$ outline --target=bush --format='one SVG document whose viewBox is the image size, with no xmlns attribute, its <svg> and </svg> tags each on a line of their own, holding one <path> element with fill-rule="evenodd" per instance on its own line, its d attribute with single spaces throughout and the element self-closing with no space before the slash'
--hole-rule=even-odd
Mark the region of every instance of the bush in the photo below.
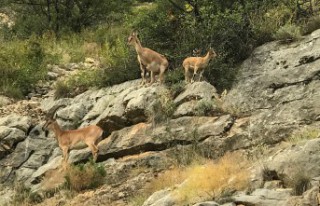
<svg viewBox="0 0 320 206">
<path fill-rule="evenodd" d="M 13 205 L 33 205 L 37 203 L 39 203 L 43 201 L 42 197 L 37 193 L 31 192 L 31 189 L 24 186 L 24 184 L 18 183 L 17 182 L 14 188 L 14 194 L 12 202 Z"/>
<path fill-rule="evenodd" d="M 153 192 L 168 188 L 173 188 L 174 190 L 175 197 L 178 201 L 178 205 L 188 205 L 194 202 L 195 198 L 198 202 L 202 200 L 214 199 L 222 195 L 225 195 L 226 191 L 232 191 L 245 189 L 249 183 L 249 174 L 247 170 L 249 163 L 242 157 L 235 154 L 228 154 L 223 157 L 214 163 L 211 161 L 207 161 L 201 165 L 197 162 L 184 167 L 176 167 L 161 174 L 146 186 L 145 194 L 140 194 L 138 201 L 143 202 L 140 198 L 147 197 L 153 193 Z"/>
<path fill-rule="evenodd" d="M 171 70 L 166 71 L 164 81 L 165 85 L 169 86 L 174 85 L 180 83 L 184 81 L 184 74 L 183 69 L 179 68 L 175 68 L 177 69 Z"/>
<path fill-rule="evenodd" d="M 195 108 L 195 111 L 196 115 L 201 116 L 210 116 L 212 111 L 216 108 L 216 106 L 212 100 L 211 101 L 202 99 L 203 100 L 200 100 L 197 104 Z"/>
<path fill-rule="evenodd" d="M 106 177 L 106 172 L 103 166 L 99 164 L 97 164 L 92 161 L 89 162 L 85 164 L 73 165 L 72 165 L 67 169 L 65 178 L 66 182 L 66 186 L 71 190 L 79 191 L 87 189 L 93 189 L 103 184 L 104 180 L 105 175 Z"/>
<path fill-rule="evenodd" d="M 304 26 L 303 29 L 303 33 L 306 34 L 304 35 L 309 34 L 318 29 L 320 29 L 320 16 L 314 16 L 310 18 Z"/>
<path fill-rule="evenodd" d="M 99 75 L 101 71 L 95 70 L 82 70 L 77 73 L 77 74 L 72 76 L 67 79 L 62 81 L 58 81 L 55 87 L 56 91 L 55 92 L 55 98 L 58 98 L 73 97 L 89 89 L 89 88 L 100 84 L 101 79 L 100 81 L 101 76 Z"/>
<path fill-rule="evenodd" d="M 279 42 L 281 42 L 285 43 L 294 41 L 300 38 L 301 38 L 301 34 L 300 27 L 296 25 L 292 24 L 287 24 L 279 28 L 279 30 L 275 33 L 274 38 L 281 41 Z"/>
<path fill-rule="evenodd" d="M 311 179 L 302 173 L 301 173 L 297 175 L 293 178 L 292 184 L 293 190 L 293 195 L 295 195 L 299 196 L 303 194 L 306 191 L 311 188 L 311 182 L 310 184 Z"/>
<path fill-rule="evenodd" d="M 274 40 L 274 34 L 278 31 L 280 27 L 284 25 L 288 22 L 291 22 L 295 17 L 295 5 L 293 1 L 288 2 L 280 1 L 274 3 L 268 3 L 262 4 L 258 3 L 259 5 L 252 4 L 250 10 L 253 9 L 249 14 L 250 25 L 254 34 L 254 38 L 258 45 L 262 44 L 266 42 Z M 260 9 L 254 9 L 258 7 Z"/>
<path fill-rule="evenodd" d="M 147 111 L 147 113 L 150 122 L 155 125 L 156 124 L 168 121 L 173 115 L 175 111 L 176 107 L 175 103 L 174 103 L 172 98 L 170 94 L 168 93 L 161 93 L 158 95 L 160 95 L 150 106 Z"/>
<path fill-rule="evenodd" d="M 191 202 L 196 198 L 209 199 L 216 198 L 222 195 L 226 191 L 242 190 L 248 187 L 249 183 L 249 172 L 244 168 L 247 168 L 249 163 L 242 157 L 235 154 L 227 154 L 215 163 L 210 162 L 204 165 L 195 165 L 190 167 L 186 169 L 186 173 L 187 181 L 177 189 L 177 197 L 180 201 L 181 205 L 184 205 Z"/>
<path fill-rule="evenodd" d="M 47 70 L 45 66 L 46 60 L 51 57 L 47 57 L 43 49 L 37 39 L 31 39 L 26 42 L 18 40 L 10 41 L 5 43 L 0 46 L 0 92 L 8 96 L 16 98 L 21 98 L 29 93 L 39 80 L 44 80 Z"/>
<path fill-rule="evenodd" d="M 173 99 L 177 97 L 181 92 L 183 92 L 185 87 L 184 76 L 183 72 L 181 68 L 178 68 L 174 70 L 170 70 L 165 73 L 165 78 L 164 82 L 165 84 L 168 88 Z"/>
<path fill-rule="evenodd" d="M 292 175 L 289 176 L 284 178 L 284 183 L 285 187 L 291 188 L 293 189 L 292 194 L 292 195 L 299 196 L 303 194 L 306 191 L 311 188 L 311 182 L 310 184 L 311 178 L 306 175 L 303 170 L 302 168 L 300 171 L 298 171 Z"/>
</svg>

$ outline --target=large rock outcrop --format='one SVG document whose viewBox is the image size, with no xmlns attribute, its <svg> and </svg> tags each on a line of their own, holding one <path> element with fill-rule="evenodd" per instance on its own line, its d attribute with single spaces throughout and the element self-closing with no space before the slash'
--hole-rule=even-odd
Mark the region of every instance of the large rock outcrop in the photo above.
<svg viewBox="0 0 320 206">
<path fill-rule="evenodd" d="M 257 48 L 247 60 L 242 64 L 236 83 L 226 96 L 224 106 L 227 110 L 238 115 L 245 114 L 250 116 L 250 132 L 252 136 L 264 136 L 270 142 L 278 142 L 282 140 L 295 129 L 301 126 L 310 124 L 319 125 L 320 115 L 320 89 L 320 69 L 319 65 L 320 53 L 320 29 L 313 33 L 302 40 L 288 45 L 276 42 L 272 42 Z"/>
</svg>

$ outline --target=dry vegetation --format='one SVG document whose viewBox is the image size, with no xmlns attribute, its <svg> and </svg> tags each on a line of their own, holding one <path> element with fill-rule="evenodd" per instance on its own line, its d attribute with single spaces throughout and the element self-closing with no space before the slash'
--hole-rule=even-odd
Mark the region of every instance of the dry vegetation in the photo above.
<svg viewBox="0 0 320 206">
<path fill-rule="evenodd" d="M 307 127 L 298 130 L 294 132 L 293 133 L 288 139 L 289 142 L 293 144 L 294 144 L 307 140 L 315 139 L 320 137 L 320 129 L 312 127 Z"/>
<path fill-rule="evenodd" d="M 227 154 L 215 163 L 209 162 L 204 165 L 195 165 L 191 167 L 186 169 L 186 181 L 180 186 L 176 192 L 176 196 L 181 203 L 189 203 L 198 200 L 214 199 L 218 197 L 222 194 L 227 191 L 241 190 L 245 189 L 248 185 L 248 178 L 249 178 L 247 169 L 249 164 L 245 159 L 241 157 L 236 154 Z"/>
<path fill-rule="evenodd" d="M 242 190 L 248 187 L 249 173 L 248 171 L 249 163 L 245 158 L 238 154 L 234 153 L 235 154 L 227 154 L 216 162 L 208 160 L 203 164 L 196 162 L 185 167 L 176 167 L 163 173 L 146 186 L 144 193 L 138 195 L 131 199 L 131 203 L 134 205 L 139 205 L 154 192 L 167 188 L 176 188 L 174 194 L 180 205 L 186 205 L 198 201 L 215 199 L 227 192 L 239 190 Z"/>
<path fill-rule="evenodd" d="M 92 189 L 97 187 L 103 184 L 104 182 L 104 178 L 106 175 L 106 171 L 105 171 L 103 166 L 95 163 L 92 161 L 90 162 L 85 164 L 73 165 L 67 168 L 66 175 L 65 177 L 67 186 L 70 190 L 79 191 L 87 189 Z"/>
</svg>

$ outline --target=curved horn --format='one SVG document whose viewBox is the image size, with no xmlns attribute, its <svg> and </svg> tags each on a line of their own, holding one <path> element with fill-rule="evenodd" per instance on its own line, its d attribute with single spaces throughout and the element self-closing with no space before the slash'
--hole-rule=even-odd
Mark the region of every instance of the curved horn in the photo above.
<svg viewBox="0 0 320 206">
<path fill-rule="evenodd" d="M 55 119 L 56 115 L 56 111 L 60 108 L 62 107 L 66 107 L 68 105 L 58 105 L 54 107 L 53 108 L 50 112 L 49 111 L 46 115 L 46 117 L 49 119 Z"/>
</svg>

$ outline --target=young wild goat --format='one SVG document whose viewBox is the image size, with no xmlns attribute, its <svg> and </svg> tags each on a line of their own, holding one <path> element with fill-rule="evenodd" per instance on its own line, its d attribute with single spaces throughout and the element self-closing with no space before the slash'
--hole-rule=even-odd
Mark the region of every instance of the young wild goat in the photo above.
<svg viewBox="0 0 320 206">
<path fill-rule="evenodd" d="M 145 76 L 147 71 L 151 71 L 151 79 L 150 86 L 155 80 L 155 73 L 159 73 L 160 82 L 163 82 L 164 74 L 164 73 L 168 66 L 168 60 L 162 55 L 148 48 L 142 47 L 142 46 L 139 39 L 138 40 L 137 34 L 138 33 L 134 32 L 128 37 L 128 44 L 134 46 L 136 51 L 138 55 L 138 60 L 140 65 L 142 81 L 142 85 L 146 83 L 146 79 Z"/>
<path fill-rule="evenodd" d="M 196 75 L 199 70 L 200 74 L 199 77 L 199 81 L 201 80 L 204 70 L 207 66 L 210 60 L 211 59 L 215 58 L 217 55 L 213 49 L 211 47 L 205 57 L 190 57 L 186 58 L 183 62 L 183 66 L 185 71 L 185 80 L 188 84 L 190 82 L 190 78 L 189 74 L 190 70 L 193 70 L 193 75 L 191 81 L 191 83 L 194 82 L 195 75 Z"/>
<path fill-rule="evenodd" d="M 94 161 L 96 161 L 98 152 L 98 148 L 96 144 L 97 144 L 99 140 L 101 140 L 104 131 L 99 127 L 95 125 L 91 125 L 86 127 L 75 130 L 62 130 L 57 121 L 50 118 L 51 119 L 47 119 L 46 123 L 44 124 L 43 129 L 47 130 L 49 129 L 54 132 L 56 138 L 61 149 L 63 153 L 64 162 L 67 163 L 69 154 L 68 156 L 69 149 L 81 141 L 85 142 L 91 150 L 93 157 Z"/>
</svg>

